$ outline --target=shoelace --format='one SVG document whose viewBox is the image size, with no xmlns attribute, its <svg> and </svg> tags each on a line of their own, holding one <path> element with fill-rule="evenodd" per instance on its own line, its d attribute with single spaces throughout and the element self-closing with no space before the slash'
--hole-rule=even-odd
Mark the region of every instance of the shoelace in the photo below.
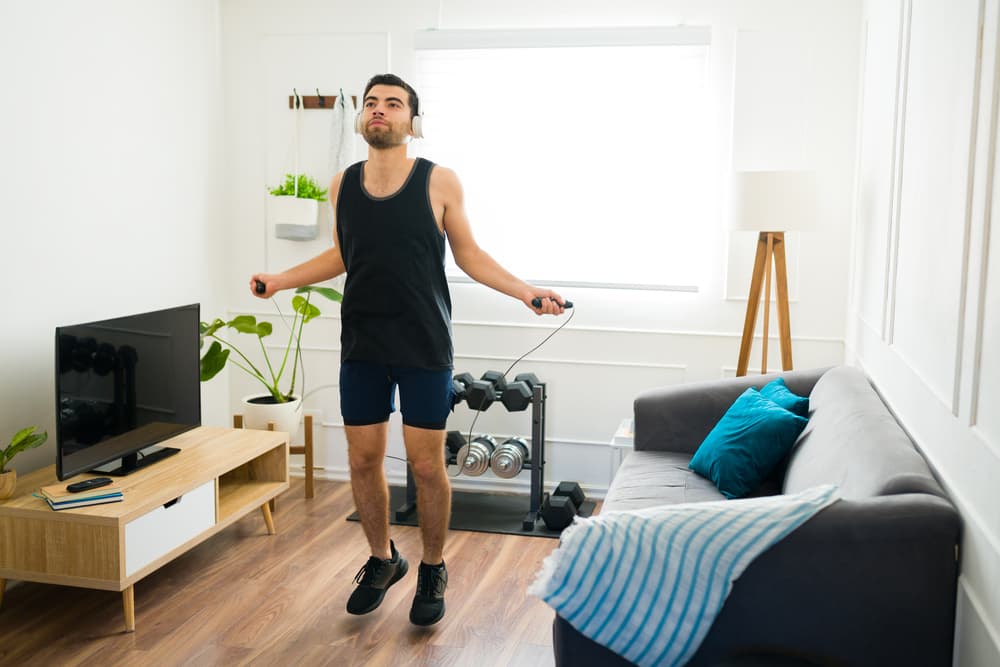
<svg viewBox="0 0 1000 667">
<path fill-rule="evenodd" d="M 362 566 L 355 576 L 354 581 L 357 584 L 364 584 L 365 580 L 369 582 L 377 576 L 381 569 L 387 562 L 374 557 L 370 557 L 366 564 Z"/>
<path fill-rule="evenodd" d="M 435 597 L 443 592 L 445 581 L 444 568 L 433 568 L 429 570 L 421 567 L 418 572 L 417 595 L 423 597 Z"/>
</svg>

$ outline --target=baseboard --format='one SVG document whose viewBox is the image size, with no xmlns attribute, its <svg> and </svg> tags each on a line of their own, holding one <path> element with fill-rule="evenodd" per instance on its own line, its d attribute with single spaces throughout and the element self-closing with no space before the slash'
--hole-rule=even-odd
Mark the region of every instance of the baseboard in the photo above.
<svg viewBox="0 0 1000 667">
<path fill-rule="evenodd" d="M 453 489 L 464 491 L 481 491 L 493 493 L 503 493 L 528 495 L 530 491 L 530 474 L 526 471 L 514 479 L 504 479 L 484 476 L 480 477 L 455 476 L 455 466 L 449 466 L 450 481 Z M 314 467 L 313 478 L 334 481 L 350 481 L 349 470 L 345 468 Z M 604 500 L 609 489 L 605 486 L 581 485 L 588 498 Z M 386 477 L 389 484 L 395 486 L 405 486 L 406 480 L 404 474 L 387 471 Z M 291 465 L 290 473 L 293 477 L 302 478 L 305 474 L 303 465 Z M 542 488 L 550 493 L 561 480 L 546 480 Z"/>
</svg>

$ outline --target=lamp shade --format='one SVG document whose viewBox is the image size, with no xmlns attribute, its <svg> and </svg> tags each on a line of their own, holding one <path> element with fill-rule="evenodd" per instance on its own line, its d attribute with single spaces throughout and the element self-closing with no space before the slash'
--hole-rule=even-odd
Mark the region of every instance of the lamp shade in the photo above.
<svg viewBox="0 0 1000 667">
<path fill-rule="evenodd" d="M 745 171 L 734 173 L 731 189 L 730 209 L 730 228 L 736 230 L 783 232 L 800 230 L 810 227 L 818 214 L 817 190 L 815 172 L 809 171 Z"/>
</svg>

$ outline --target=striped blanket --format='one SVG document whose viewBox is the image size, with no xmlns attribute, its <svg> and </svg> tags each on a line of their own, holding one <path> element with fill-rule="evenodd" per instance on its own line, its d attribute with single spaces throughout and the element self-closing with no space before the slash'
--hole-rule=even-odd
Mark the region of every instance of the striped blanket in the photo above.
<svg viewBox="0 0 1000 667">
<path fill-rule="evenodd" d="M 577 521 L 563 532 L 559 546 L 545 561 L 529 592 L 545 601 L 583 635 L 641 666 L 684 665 L 694 655 L 715 619 L 735 581 L 754 558 L 839 497 L 837 486 L 820 486 L 795 494 L 746 499 L 659 506 L 636 511 L 612 512 Z"/>
</svg>

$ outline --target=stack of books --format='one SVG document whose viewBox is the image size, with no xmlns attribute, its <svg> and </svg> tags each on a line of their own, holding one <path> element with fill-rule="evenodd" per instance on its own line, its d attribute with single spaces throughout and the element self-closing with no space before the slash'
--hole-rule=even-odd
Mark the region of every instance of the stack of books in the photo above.
<svg viewBox="0 0 1000 667">
<path fill-rule="evenodd" d="M 67 490 L 66 483 L 40 487 L 39 494 L 53 510 L 60 510 L 114 502 L 119 502 L 123 500 L 122 489 L 116 481 L 110 484 L 89 490 L 74 493 Z"/>
</svg>

